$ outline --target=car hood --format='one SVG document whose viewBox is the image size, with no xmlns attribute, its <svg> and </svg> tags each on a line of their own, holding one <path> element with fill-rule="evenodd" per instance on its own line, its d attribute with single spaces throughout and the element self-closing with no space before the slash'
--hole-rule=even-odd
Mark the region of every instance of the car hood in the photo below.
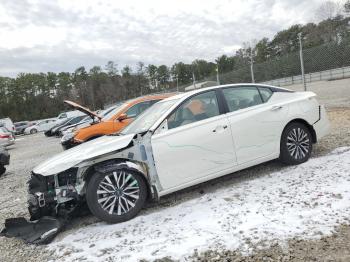
<svg viewBox="0 0 350 262">
<path fill-rule="evenodd" d="M 93 118 L 95 117 L 100 120 L 103 119 L 99 115 L 93 112 L 89 109 L 78 104 L 72 101 L 66 100 L 65 99 L 64 103 L 67 104 L 75 109 L 80 111 L 88 115 Z"/>
<path fill-rule="evenodd" d="M 106 154 L 110 153 L 114 151 L 122 149 L 128 146 L 132 140 L 135 134 L 128 134 L 130 135 L 114 136 L 104 136 L 88 142 L 82 144 L 71 149 L 65 151 L 47 160 L 41 164 L 34 168 L 33 172 L 40 175 L 47 176 L 59 173 L 68 169 L 86 160 Z"/>
</svg>

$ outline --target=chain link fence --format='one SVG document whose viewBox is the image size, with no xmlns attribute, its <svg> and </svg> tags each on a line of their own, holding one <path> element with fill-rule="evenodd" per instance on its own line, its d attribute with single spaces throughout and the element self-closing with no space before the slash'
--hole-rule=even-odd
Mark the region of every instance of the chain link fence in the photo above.
<svg viewBox="0 0 350 262">
<path fill-rule="evenodd" d="M 265 62 L 251 65 L 250 61 L 230 72 L 224 74 L 214 75 L 203 79 L 197 80 L 195 84 L 181 86 L 177 90 L 182 91 L 190 89 L 205 87 L 209 85 L 216 85 L 219 79 L 220 84 L 247 83 L 252 82 L 268 84 L 279 86 L 286 86 L 296 84 L 302 84 L 304 78 L 306 88 L 308 83 L 316 81 L 333 80 L 350 78 L 350 39 L 344 39 L 339 43 L 333 43 L 302 50 L 302 56 L 300 55 L 300 51 L 294 52 L 287 55 L 278 57 Z M 304 75 L 302 75 L 302 63 L 304 67 Z M 301 58 L 304 60 L 301 64 Z"/>
</svg>

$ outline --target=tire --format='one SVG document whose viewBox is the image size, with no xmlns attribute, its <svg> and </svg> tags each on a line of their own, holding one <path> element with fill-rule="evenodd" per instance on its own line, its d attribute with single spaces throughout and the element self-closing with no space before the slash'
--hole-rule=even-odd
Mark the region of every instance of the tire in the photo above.
<svg viewBox="0 0 350 262">
<path fill-rule="evenodd" d="M 2 175 L 6 172 L 6 168 L 1 164 L 0 165 L 0 175 Z"/>
<path fill-rule="evenodd" d="M 31 129 L 30 132 L 30 134 L 36 134 L 37 133 L 37 129 L 33 128 L 35 129 Z"/>
<path fill-rule="evenodd" d="M 304 124 L 296 122 L 287 125 L 282 134 L 280 145 L 280 160 L 284 163 L 290 165 L 295 165 L 300 164 L 306 162 L 309 158 L 311 154 L 312 150 L 312 136 L 310 131 L 308 127 Z"/>
<path fill-rule="evenodd" d="M 137 173 L 128 169 L 122 169 L 118 170 L 105 173 L 95 173 L 88 182 L 86 194 L 86 200 L 89 208 L 93 215 L 102 220 L 109 223 L 120 223 L 134 218 L 140 211 L 144 205 L 147 197 L 147 186 L 145 180 Z M 122 190 L 129 187 L 133 187 L 126 190 Z M 122 186 L 124 180 L 126 184 Z"/>
</svg>

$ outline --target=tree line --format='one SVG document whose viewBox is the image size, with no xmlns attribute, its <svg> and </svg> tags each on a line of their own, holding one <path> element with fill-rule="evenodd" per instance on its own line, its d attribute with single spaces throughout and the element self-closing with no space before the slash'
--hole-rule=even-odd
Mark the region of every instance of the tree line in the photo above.
<svg viewBox="0 0 350 262">
<path fill-rule="evenodd" d="M 236 51 L 234 55 L 222 55 L 213 62 L 198 58 L 191 63 L 178 62 L 170 66 L 139 63 L 133 68 L 127 65 L 119 69 L 116 62 L 110 61 L 103 67 L 97 65 L 88 70 L 84 66 L 77 68 L 74 72 L 20 73 L 14 78 L 0 77 L 0 118 L 10 116 L 14 121 L 42 119 L 55 116 L 66 109 L 62 101 L 66 99 L 75 101 L 94 110 L 103 108 L 116 102 L 151 93 L 168 91 L 191 84 L 195 80 L 214 79 L 218 71 L 223 83 L 250 81 L 249 65 L 252 61 L 257 69 L 257 80 L 261 81 L 288 76 L 297 73 L 297 66 L 293 68 L 292 64 L 298 65 L 298 58 L 296 53 L 299 49 L 298 35 L 301 34 L 303 47 L 314 51 L 310 53 L 313 61 L 318 61 L 315 57 L 320 56 L 326 68 L 332 58 L 332 64 L 339 62 L 350 63 L 349 59 L 345 61 L 332 55 L 332 49 L 328 50 L 328 58 L 324 60 L 324 49 L 318 50 L 321 46 L 330 45 L 335 48 L 340 47 L 350 53 L 350 0 L 345 3 L 340 12 L 335 9 L 331 2 L 327 2 L 329 6 L 321 6 L 318 13 L 324 17 L 320 23 L 297 24 L 279 32 L 271 39 L 265 38 L 249 43 L 244 43 L 242 48 Z M 314 66 L 315 68 L 320 66 L 319 61 Z M 280 70 L 285 67 L 289 69 Z"/>
</svg>

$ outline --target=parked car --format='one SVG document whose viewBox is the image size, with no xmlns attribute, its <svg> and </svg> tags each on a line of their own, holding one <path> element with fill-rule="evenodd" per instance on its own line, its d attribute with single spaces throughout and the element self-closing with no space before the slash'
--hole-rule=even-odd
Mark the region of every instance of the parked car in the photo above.
<svg viewBox="0 0 350 262">
<path fill-rule="evenodd" d="M 68 126 L 74 125 L 78 123 L 83 119 L 86 118 L 86 115 L 80 115 L 82 116 L 77 116 L 70 119 L 69 121 L 62 124 L 58 126 L 51 129 L 51 134 L 58 137 L 60 133 L 60 130 Z"/>
<path fill-rule="evenodd" d="M 71 130 L 80 125 L 88 124 L 88 125 L 93 122 L 93 119 L 89 116 L 85 116 L 82 120 L 77 123 L 71 124 L 61 128 L 59 131 L 59 136 L 62 137 L 64 133 L 68 130 Z"/>
<path fill-rule="evenodd" d="M 0 126 L 3 126 L 8 130 L 13 133 L 15 133 L 15 126 L 12 121 L 9 117 L 1 119 L 0 120 Z"/>
<path fill-rule="evenodd" d="M 101 136 L 111 134 L 117 132 L 126 126 L 134 120 L 137 116 L 157 102 L 161 100 L 174 95 L 175 94 L 161 94 L 159 95 L 146 96 L 130 100 L 125 102 L 118 107 L 111 111 L 106 115 L 102 119 L 99 117 L 101 121 L 92 125 L 88 126 L 84 128 L 81 128 L 74 133 L 69 136 L 65 136 L 61 141 L 62 146 L 65 150 L 81 143 L 95 139 Z M 85 113 L 96 117 L 96 114 L 92 112 L 86 108 L 81 107 L 81 106 L 70 101 L 65 101 L 65 103 L 69 104 L 78 110 L 83 110 Z"/>
<path fill-rule="evenodd" d="M 15 142 L 15 138 L 12 132 L 10 132 L 7 128 L 3 126 L 4 127 L 0 127 L 0 146 L 6 147 L 7 146 L 13 145 Z"/>
<path fill-rule="evenodd" d="M 56 121 L 55 124 L 56 125 L 54 125 L 49 129 L 48 129 L 44 132 L 45 136 L 49 137 L 52 136 L 53 136 L 52 131 L 55 128 L 60 127 L 60 126 L 65 124 L 69 122 L 72 118 L 67 118 L 69 119 L 66 119 L 62 121 Z"/>
<path fill-rule="evenodd" d="M 30 126 L 30 122 L 28 121 L 21 121 L 23 122 L 18 122 L 14 123 L 15 127 L 15 135 L 17 135 L 24 134 L 24 130 L 28 127 Z"/>
<path fill-rule="evenodd" d="M 10 160 L 10 156 L 6 149 L 5 148 L 0 146 L 0 175 L 4 174 L 6 171 L 5 165 L 9 165 Z"/>
<path fill-rule="evenodd" d="M 308 160 L 314 144 L 329 132 L 329 123 L 325 109 L 317 102 L 315 93 L 309 92 L 296 92 L 271 86 L 254 84 L 237 84 L 213 87 L 192 91 L 172 97 L 159 102 L 146 111 L 118 134 L 104 136 L 61 153 L 34 168 L 32 178 L 29 182 L 31 204 L 28 209 L 34 217 L 44 213 L 57 214 L 55 210 L 71 208 L 81 201 L 86 201 L 91 212 L 100 219 L 112 223 L 126 221 L 136 216 L 148 199 L 157 199 L 172 192 L 194 185 L 252 166 L 278 158 L 285 164 L 301 164 Z M 43 205 L 38 206 L 38 195 L 44 199 Z"/>
<path fill-rule="evenodd" d="M 77 110 L 72 110 L 74 111 L 70 111 L 64 112 L 59 114 L 56 119 L 57 121 L 58 122 L 71 118 L 83 115 L 83 113 L 81 111 Z"/>
<path fill-rule="evenodd" d="M 81 128 L 87 127 L 93 124 L 100 122 L 100 119 L 95 117 L 93 118 L 92 119 L 90 115 L 89 117 L 87 117 L 80 122 L 75 125 L 69 126 L 61 130 L 62 132 L 62 136 L 69 136 Z M 108 114 L 113 110 L 121 105 L 122 104 L 117 104 L 117 105 L 110 107 L 104 110 L 100 110 L 99 113 L 95 112 L 101 117 L 101 119 L 106 115 Z M 65 140 L 65 138 L 61 138 L 64 140 Z"/>
<path fill-rule="evenodd" d="M 44 132 L 53 127 L 56 123 L 56 119 L 43 119 L 45 120 L 41 120 L 37 121 L 37 123 L 32 125 L 28 127 L 24 130 L 24 134 L 34 134 L 38 132 Z"/>
</svg>

